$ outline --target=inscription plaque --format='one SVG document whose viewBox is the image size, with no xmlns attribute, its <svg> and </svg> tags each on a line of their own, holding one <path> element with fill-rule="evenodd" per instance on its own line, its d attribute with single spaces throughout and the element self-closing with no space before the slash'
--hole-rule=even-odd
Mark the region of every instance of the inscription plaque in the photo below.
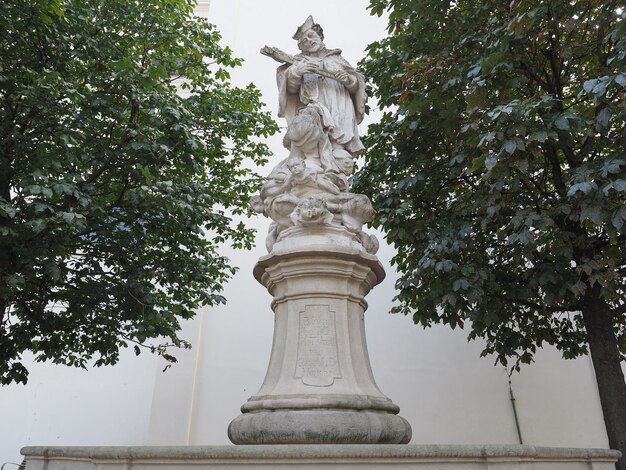
<svg viewBox="0 0 626 470">
<path fill-rule="evenodd" d="M 338 357 L 338 350 L 335 321 L 335 312 L 330 310 L 329 305 L 306 305 L 304 311 L 299 313 L 299 335 L 295 377 L 300 378 L 305 385 L 320 387 L 331 386 L 336 378 L 341 378 Z"/>
</svg>

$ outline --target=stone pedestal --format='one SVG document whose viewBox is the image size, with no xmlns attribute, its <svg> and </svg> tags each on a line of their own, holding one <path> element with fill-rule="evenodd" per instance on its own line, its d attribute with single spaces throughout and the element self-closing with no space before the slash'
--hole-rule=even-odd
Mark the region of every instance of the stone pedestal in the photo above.
<svg viewBox="0 0 626 470">
<path fill-rule="evenodd" d="M 364 315 L 367 305 L 364 298 L 371 289 L 384 279 L 384 271 L 376 256 L 366 253 L 354 235 L 343 227 L 319 225 L 314 227 L 293 227 L 284 231 L 270 254 L 260 259 L 253 273 L 273 296 L 272 307 L 275 313 L 274 339 L 268 371 L 261 389 L 241 407 L 243 414 L 230 424 L 227 434 L 234 444 L 267 444 L 350 443 L 355 444 L 408 443 L 412 434 L 407 421 L 397 415 L 399 408 L 377 388 L 371 369 L 365 338 Z"/>
</svg>

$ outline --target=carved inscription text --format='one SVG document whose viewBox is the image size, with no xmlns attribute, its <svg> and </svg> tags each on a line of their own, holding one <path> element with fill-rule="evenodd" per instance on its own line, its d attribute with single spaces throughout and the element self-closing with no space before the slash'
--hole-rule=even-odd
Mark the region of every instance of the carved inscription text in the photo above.
<svg viewBox="0 0 626 470">
<path fill-rule="evenodd" d="M 295 377 L 300 378 L 305 385 L 320 387 L 330 386 L 334 383 L 334 379 L 341 377 L 338 359 L 338 350 L 335 321 L 335 312 L 330 310 L 329 305 L 307 305 L 304 311 L 299 313 L 299 333 L 298 348 Z"/>
</svg>

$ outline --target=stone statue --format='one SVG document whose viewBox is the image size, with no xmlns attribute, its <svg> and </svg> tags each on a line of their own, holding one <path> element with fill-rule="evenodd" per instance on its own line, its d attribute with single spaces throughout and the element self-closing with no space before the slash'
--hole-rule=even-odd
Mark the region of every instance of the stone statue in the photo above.
<svg viewBox="0 0 626 470">
<path fill-rule="evenodd" d="M 274 220 L 265 245 L 269 252 L 285 229 L 292 227 L 309 227 L 317 225 L 334 225 L 344 227 L 367 252 L 374 253 L 378 248 L 378 242 L 374 237 L 363 232 L 362 225 L 372 219 L 374 212 L 367 196 L 348 193 L 348 177 L 352 174 L 354 158 L 363 147 L 357 126 L 363 118 L 366 97 L 363 76 L 342 57 L 340 49 L 325 49 L 322 28 L 309 16 L 293 35 L 302 54 L 291 56 L 275 48 L 265 47 L 261 52 L 284 64 L 277 69 L 277 81 L 279 92 L 279 116 L 286 118 L 289 127 L 283 141 L 290 154 L 278 164 L 270 174 L 259 195 L 252 199 L 252 208 Z"/>
<path fill-rule="evenodd" d="M 324 37 L 322 28 L 309 16 L 293 36 L 302 54 L 294 55 L 295 63 L 282 65 L 277 72 L 277 80 L 279 91 L 279 116 L 286 118 L 289 125 L 299 109 L 311 103 L 319 104 L 326 121 L 329 137 L 334 149 L 344 149 L 353 156 L 363 148 L 358 132 L 357 126 L 363 119 L 366 98 L 363 76 L 341 57 L 341 49 L 327 49 L 323 41 Z M 332 79 L 315 72 L 321 69 L 331 73 Z M 336 152 L 343 157 L 342 152 Z"/>
<path fill-rule="evenodd" d="M 254 210 L 272 219 L 266 242 L 268 254 L 260 258 L 253 271 L 255 277 L 273 297 L 274 337 L 267 373 L 262 386 L 241 408 L 242 414 L 231 422 L 228 429 L 229 439 L 236 444 L 400 444 L 409 442 L 411 435 L 410 423 L 398 415 L 399 407 L 381 392 L 374 380 L 367 351 L 364 325 L 365 295 L 385 278 L 384 270 L 376 255 L 378 240 L 363 230 L 363 225 L 373 218 L 374 210 L 368 196 L 350 193 L 348 180 L 353 170 L 353 158 L 363 148 L 356 125 L 362 119 L 365 96 L 362 76 L 341 57 L 339 50 L 329 50 L 324 47 L 322 30 L 310 15 L 294 36 L 302 53 L 294 56 L 267 46 L 260 51 L 282 63 L 277 72 L 280 101 L 280 115 L 286 118 L 288 126 L 284 141 L 288 151 L 270 173 L 260 191 L 250 202 Z"/>
</svg>

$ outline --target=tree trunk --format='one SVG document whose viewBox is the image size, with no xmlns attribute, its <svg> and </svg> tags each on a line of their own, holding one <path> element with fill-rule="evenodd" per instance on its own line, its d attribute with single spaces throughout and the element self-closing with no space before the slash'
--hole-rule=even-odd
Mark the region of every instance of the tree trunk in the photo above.
<svg viewBox="0 0 626 470">
<path fill-rule="evenodd" d="M 601 404 L 610 447 L 621 451 L 623 456 L 616 464 L 616 470 L 626 470 L 626 384 L 620 362 L 619 350 L 614 328 L 614 321 L 607 305 L 600 296 L 600 286 L 596 284 L 593 288 L 588 288 L 582 303 L 582 313 L 592 360 L 594 366 Z"/>
</svg>

